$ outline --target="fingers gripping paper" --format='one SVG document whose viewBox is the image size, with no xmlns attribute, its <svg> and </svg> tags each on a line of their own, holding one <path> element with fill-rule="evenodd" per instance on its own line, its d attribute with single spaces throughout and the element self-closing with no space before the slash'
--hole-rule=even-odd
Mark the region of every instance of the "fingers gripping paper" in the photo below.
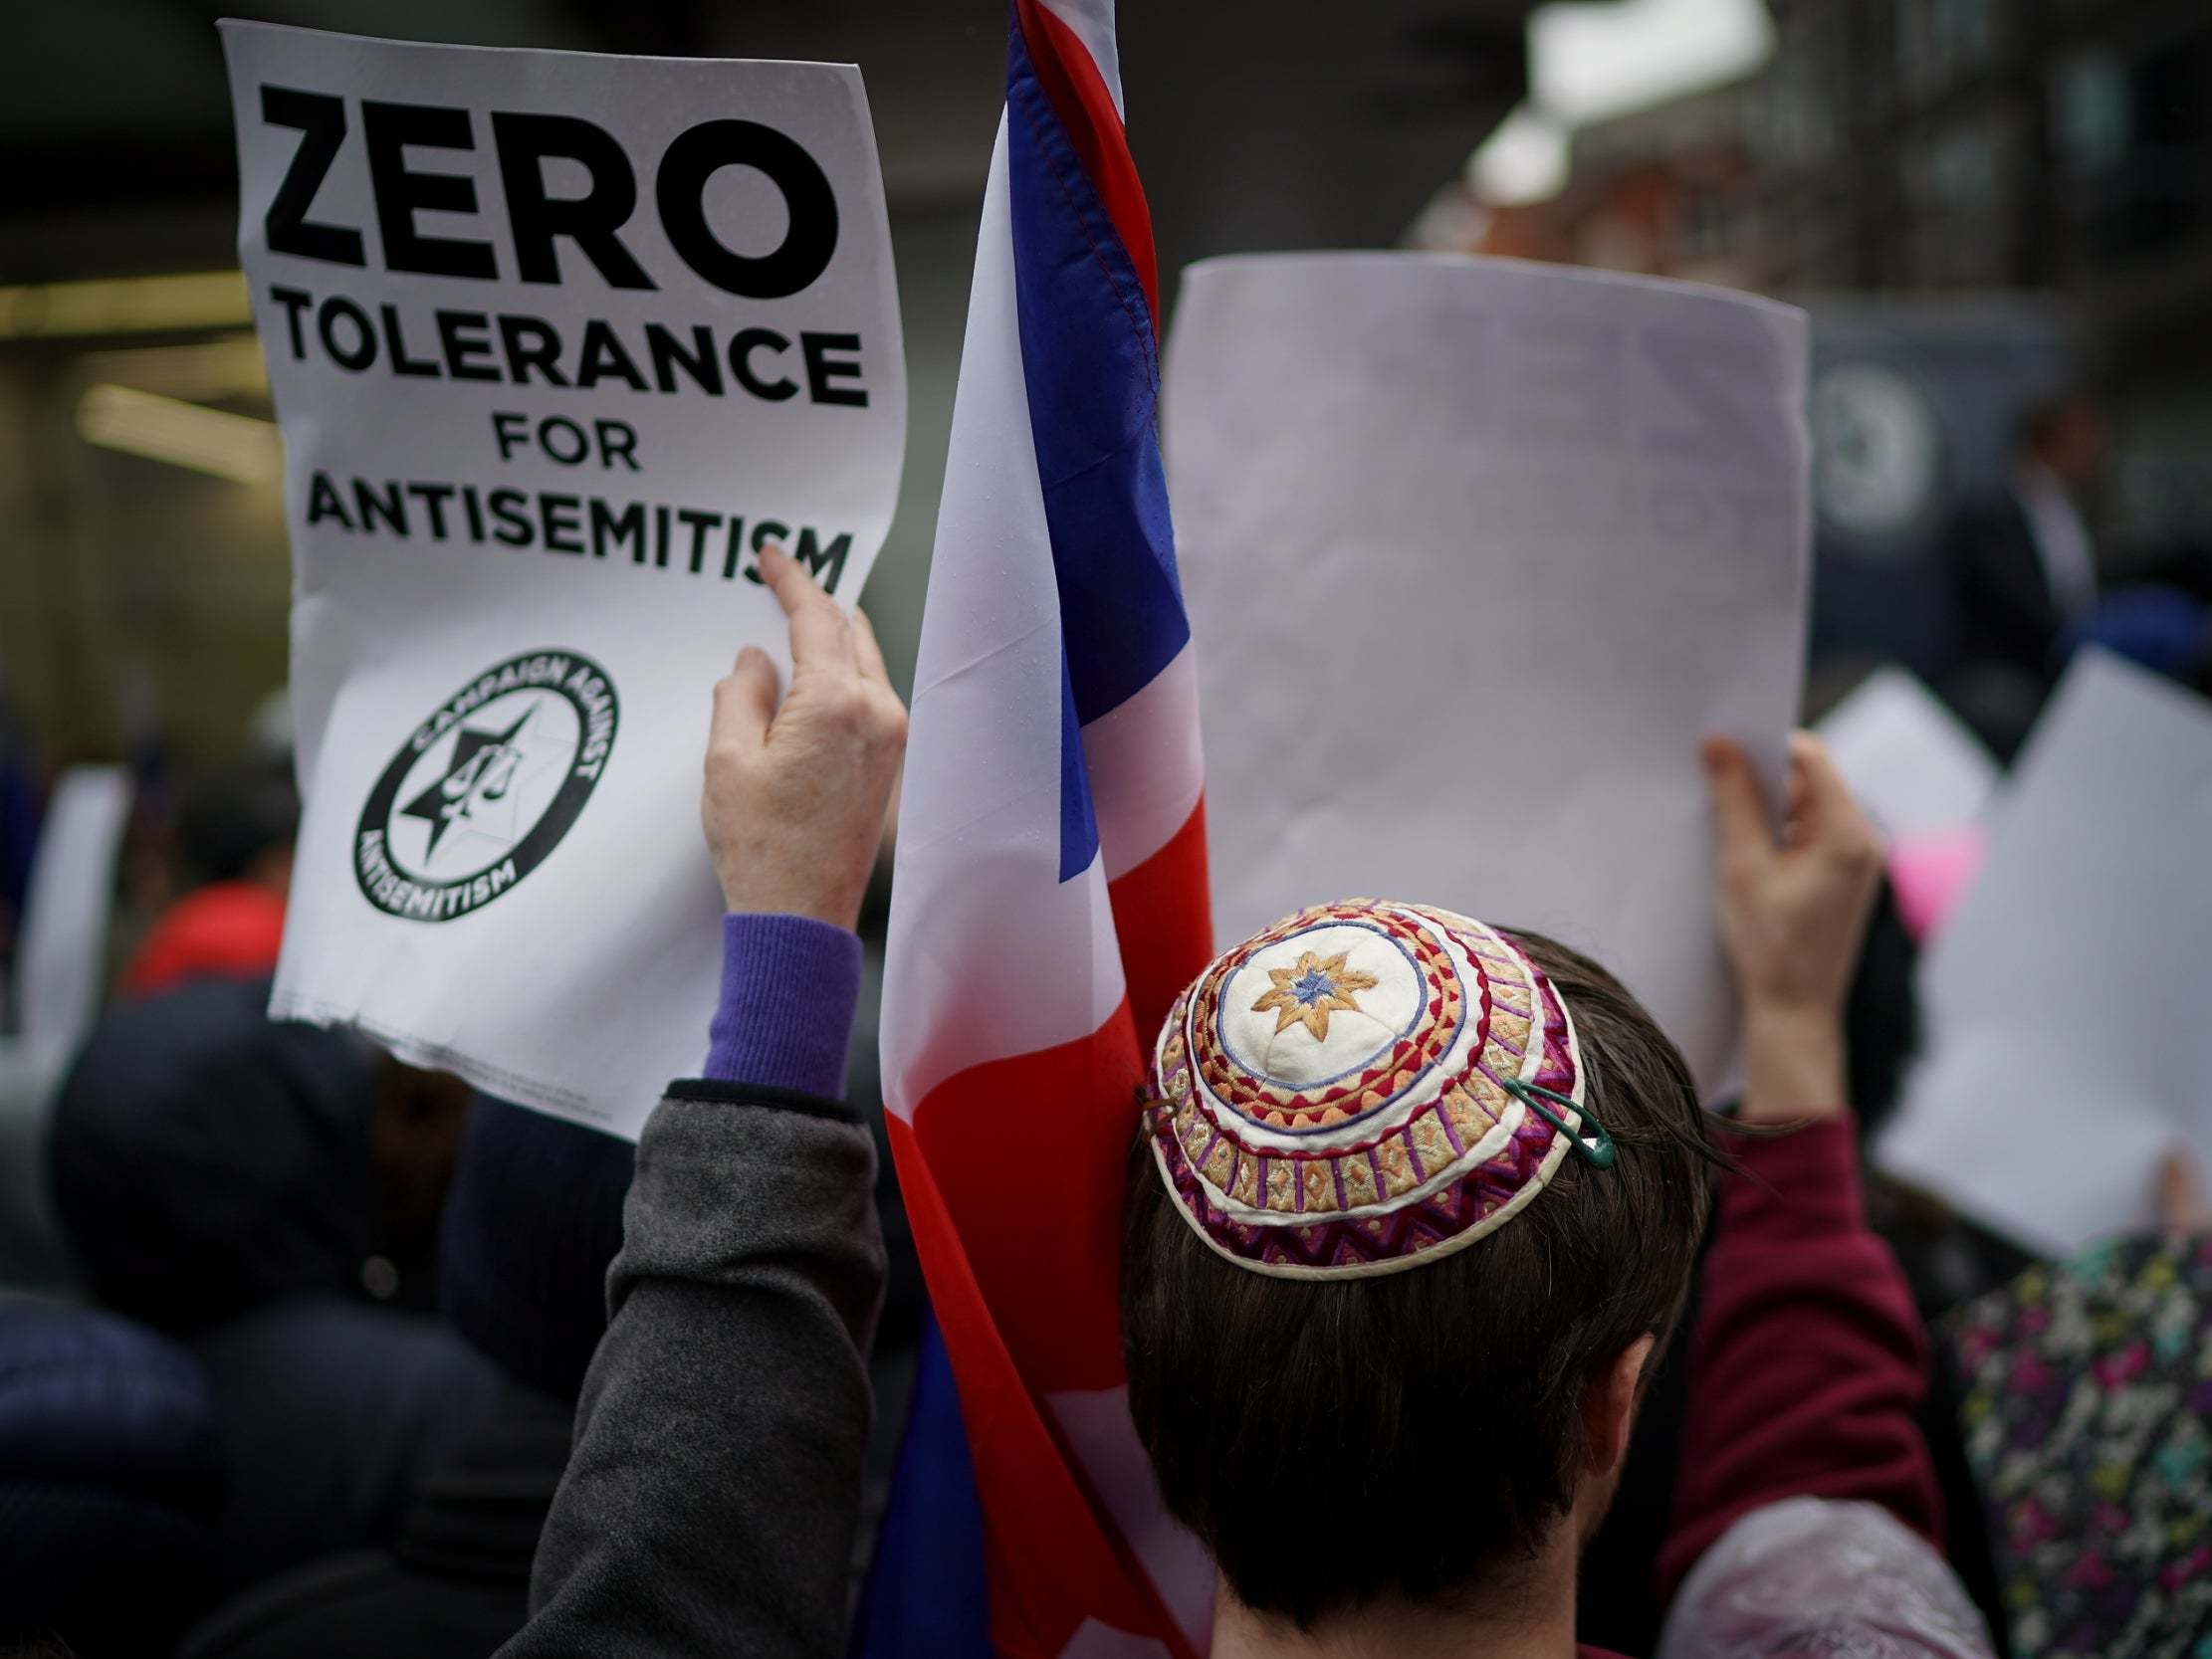
<svg viewBox="0 0 2212 1659">
<path fill-rule="evenodd" d="M 784 654 L 780 613 L 757 576 L 758 549 L 779 542 L 849 606 L 883 540 L 897 487 L 905 420 L 904 368 L 883 198 L 858 71 L 829 65 L 632 59 L 411 45 L 226 22 L 241 176 L 241 249 L 288 452 L 287 507 L 294 553 L 293 694 L 306 812 L 273 1014 L 359 1026 L 399 1053 L 535 1107 L 633 1136 L 662 1081 L 697 1068 L 716 989 L 719 897 L 698 829 L 699 777 L 714 684 L 747 642 Z"/>
<path fill-rule="evenodd" d="M 1684 1050 L 1708 1093 L 1722 1083 L 1733 1049 L 1733 1009 L 1709 905 L 1710 829 L 1696 742 L 1711 729 L 1742 738 L 1774 782 L 1798 701 L 1803 649 L 1808 523 L 1805 319 L 1793 309 L 1719 291 L 1507 262 L 1393 255 L 1245 257 L 1203 264 L 1188 273 L 1167 362 L 1164 426 L 1183 570 L 1201 663 L 1217 934 L 1235 938 L 1320 894 L 1398 893 L 1559 935 L 1620 971 Z"/>
</svg>

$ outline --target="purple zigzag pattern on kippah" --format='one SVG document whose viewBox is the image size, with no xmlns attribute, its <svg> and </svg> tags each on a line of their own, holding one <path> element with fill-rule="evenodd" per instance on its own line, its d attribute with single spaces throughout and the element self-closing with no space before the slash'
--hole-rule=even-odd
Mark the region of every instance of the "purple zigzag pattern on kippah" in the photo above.
<svg viewBox="0 0 2212 1659">
<path fill-rule="evenodd" d="M 1542 1003 L 1544 1011 L 1542 1061 L 1533 1081 L 1540 1087 L 1560 1091 L 1571 1091 L 1574 1080 L 1573 1070 L 1566 1064 L 1567 1044 L 1567 1017 L 1554 989 L 1547 978 L 1540 982 Z"/>
<path fill-rule="evenodd" d="M 1234 1222 L 1208 1201 L 1171 1132 L 1158 1136 L 1169 1163 L 1179 1202 L 1203 1219 L 1210 1236 L 1233 1253 L 1255 1262 L 1311 1268 L 1348 1267 L 1413 1256 L 1462 1233 L 1527 1185 L 1534 1177 L 1555 1132 L 1531 1113 L 1503 1151 L 1468 1175 L 1421 1201 L 1382 1217 L 1340 1218 L 1298 1226 L 1265 1227 Z"/>
</svg>

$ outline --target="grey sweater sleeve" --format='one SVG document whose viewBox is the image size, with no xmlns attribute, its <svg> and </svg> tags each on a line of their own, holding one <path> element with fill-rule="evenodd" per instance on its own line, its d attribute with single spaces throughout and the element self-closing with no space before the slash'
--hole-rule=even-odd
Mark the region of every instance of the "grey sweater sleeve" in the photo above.
<svg viewBox="0 0 2212 1659">
<path fill-rule="evenodd" d="M 535 1557 L 529 1625 L 500 1651 L 502 1659 L 757 1655 L 842 1655 L 870 1399 L 864 1358 L 879 1309 L 886 1263 L 871 1195 L 874 1147 L 856 1116 L 827 1099 L 754 1086 L 698 1082 L 674 1085 L 645 1128 L 624 1219 L 624 1244 L 609 1273 L 610 1322 L 583 1383 L 572 1454 Z"/>
</svg>

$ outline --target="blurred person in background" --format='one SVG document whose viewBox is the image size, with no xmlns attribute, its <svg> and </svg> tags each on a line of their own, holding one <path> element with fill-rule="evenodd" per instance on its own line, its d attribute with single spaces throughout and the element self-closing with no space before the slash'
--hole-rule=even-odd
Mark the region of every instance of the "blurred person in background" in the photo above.
<svg viewBox="0 0 2212 1659">
<path fill-rule="evenodd" d="M 2146 580 L 2118 589 L 2100 602 L 2094 610 L 2071 625 L 2062 645 L 2069 651 L 2086 645 L 2104 648 L 2207 696 L 2212 696 L 2212 604 L 2178 580 Z"/>
<path fill-rule="evenodd" d="M 107 1307 L 149 1327 L 140 1340 L 173 1361 L 154 1380 L 182 1367 L 196 1391 L 201 1479 L 183 1516 L 199 1555 L 146 1589 L 133 1630 L 177 1630 L 207 1614 L 186 1650 L 196 1654 L 483 1656 L 523 1624 L 531 1560 L 561 1470 L 584 1368 L 605 1325 L 604 1290 L 634 1153 L 626 1141 L 481 1096 L 468 1105 L 456 1080 L 400 1066 L 350 1035 L 266 1019 L 267 983 L 215 974 L 115 1007 L 96 1031 L 65 1084 L 50 1150 L 54 1195 L 85 1287 Z M 109 1646 L 97 1603 L 39 1601 L 86 1654 L 155 1650 Z M 78 1440 L 130 1446 L 110 1389 L 78 1414 Z M 80 1566 L 100 1565 L 130 1537 L 110 1526 L 73 1544 Z M 30 1604 L 0 1601 L 0 1620 Z"/>
<path fill-rule="evenodd" d="M 187 1621 L 205 1601 L 213 1575 L 221 1474 L 205 1371 L 182 1346 L 120 1316 L 41 1298 L 0 1297 L 0 1653 L 23 1651 L 11 1644 L 66 1632 L 69 1645 L 33 1649 L 85 1659 L 135 1659 L 169 1652 Z"/>
<path fill-rule="evenodd" d="M 96 1028 L 62 1086 L 49 1134 L 48 1168 L 55 1209 L 84 1290 L 102 1306 L 159 1331 L 187 1348 L 206 1372 L 222 1478 L 214 1594 L 328 1548 L 356 1545 L 389 1531 L 427 1465 L 491 1393 L 491 1368 L 428 1310 L 436 1208 L 450 1170 L 452 1132 L 465 1091 L 398 1067 L 353 1035 L 267 1020 L 268 981 L 209 976 L 112 1008 Z"/>
<path fill-rule="evenodd" d="M 266 977 L 274 971 L 281 944 L 301 805 L 286 761 L 260 761 L 213 770 L 196 780 L 185 793 L 176 824 L 177 883 L 184 893 L 161 913 L 129 958 L 120 982 L 124 996 L 144 996 L 201 976 Z"/>
<path fill-rule="evenodd" d="M 2212 1206 L 2195 1156 L 2178 1148 L 2162 1159 L 2155 1176 L 2156 1232 L 2104 1238 L 2066 1262 L 2040 1262 L 1940 1318 L 1934 1335 L 1963 1385 L 1957 1407 L 1967 1457 L 1987 1523 L 2015 1654 L 2134 1659 L 2203 1654 L 2212 1624 Z"/>
<path fill-rule="evenodd" d="M 322 1536 L 323 1555 L 294 1562 L 242 1590 L 194 1629 L 181 1651 L 192 1659 L 482 1659 L 524 1626 L 533 1558 L 570 1450 L 570 1431 L 587 1366 L 606 1324 L 605 1277 L 622 1239 L 622 1209 L 636 1148 L 609 1135 L 480 1095 L 472 1103 L 441 1230 L 438 1297 L 452 1328 L 483 1366 L 468 1366 L 469 1391 L 433 1406 L 442 1421 L 392 1506 L 350 1540 Z"/>
<path fill-rule="evenodd" d="M 2084 390 L 2071 389 L 2030 407 L 2017 428 L 2009 479 L 2000 491 L 1967 505 L 1947 529 L 1944 546 L 1954 636 L 1952 697 L 1960 712 L 2003 757 L 2013 755 L 2063 667 L 2062 639 L 2070 624 L 2092 612 L 2100 594 L 2100 566 L 2080 505 L 2101 476 L 2109 446 L 2108 429 L 2097 402 Z"/>
</svg>

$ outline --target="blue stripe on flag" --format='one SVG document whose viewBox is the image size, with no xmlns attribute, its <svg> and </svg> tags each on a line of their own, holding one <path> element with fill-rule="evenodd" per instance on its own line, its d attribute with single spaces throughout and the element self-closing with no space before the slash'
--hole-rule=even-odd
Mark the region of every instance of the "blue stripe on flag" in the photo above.
<svg viewBox="0 0 2212 1659">
<path fill-rule="evenodd" d="M 991 1659 L 981 1505 L 948 1352 L 933 1313 L 925 1311 L 909 1413 L 848 1649 L 851 1659 Z"/>
<path fill-rule="evenodd" d="M 1018 26 L 1009 31 L 1007 145 L 1015 283 L 1027 400 L 1059 594 L 1064 658 L 1060 875 L 1063 882 L 1088 867 L 1099 847 L 1082 755 L 1078 730 L 1147 686 L 1186 645 L 1190 633 L 1180 592 L 1156 419 L 1160 367 L 1153 321 L 1138 275 L 1036 76 Z"/>
</svg>

